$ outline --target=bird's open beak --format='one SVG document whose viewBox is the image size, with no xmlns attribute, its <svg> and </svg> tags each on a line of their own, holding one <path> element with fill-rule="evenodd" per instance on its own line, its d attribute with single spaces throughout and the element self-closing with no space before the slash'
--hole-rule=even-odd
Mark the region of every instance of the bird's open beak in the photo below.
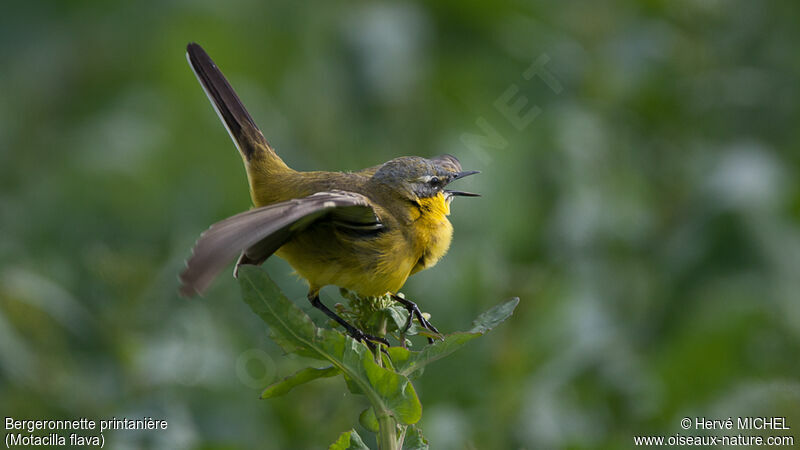
<svg viewBox="0 0 800 450">
<path fill-rule="evenodd" d="M 450 198 L 457 196 L 474 197 L 480 197 L 480 194 L 463 191 L 449 190 L 444 190 L 445 194 Z M 451 182 L 458 179 L 463 178 L 467 176 L 477 174 L 481 171 L 473 170 L 475 171 L 464 171 L 456 173 L 450 181 Z"/>
<path fill-rule="evenodd" d="M 444 193 L 450 196 L 451 197 L 457 196 L 474 197 L 478 197 L 482 196 L 480 194 L 463 191 L 444 190 Z"/>
<path fill-rule="evenodd" d="M 451 181 L 452 181 L 472 175 L 480 173 L 480 171 L 474 170 L 472 171 L 464 171 L 456 173 L 453 177 Z"/>
</svg>

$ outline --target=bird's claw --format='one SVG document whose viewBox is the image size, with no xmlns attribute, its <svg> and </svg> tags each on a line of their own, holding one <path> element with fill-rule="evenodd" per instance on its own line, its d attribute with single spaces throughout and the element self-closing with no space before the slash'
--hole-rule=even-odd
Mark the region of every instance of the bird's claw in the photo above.
<svg viewBox="0 0 800 450">
<path fill-rule="evenodd" d="M 349 333 L 354 340 L 364 342 L 370 349 L 375 350 L 375 342 L 385 345 L 387 348 L 391 344 L 384 338 L 375 336 L 365 333 L 357 328 L 353 328 Z"/>
<path fill-rule="evenodd" d="M 400 303 L 405 307 L 409 314 L 407 321 L 401 334 L 403 338 L 411 326 L 414 317 L 416 317 L 421 326 L 431 333 L 420 333 L 426 335 L 429 344 L 433 344 L 435 338 L 443 341 L 444 337 L 433 324 L 430 323 L 423 315 L 421 311 L 415 303 L 395 294 L 391 294 L 392 299 Z"/>
</svg>

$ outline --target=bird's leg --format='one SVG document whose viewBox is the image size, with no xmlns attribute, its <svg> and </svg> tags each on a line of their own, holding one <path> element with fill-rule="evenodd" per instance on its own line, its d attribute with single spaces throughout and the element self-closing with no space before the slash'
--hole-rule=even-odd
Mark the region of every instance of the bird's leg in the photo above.
<svg viewBox="0 0 800 450">
<path fill-rule="evenodd" d="M 318 292 L 309 293 L 308 298 L 312 305 L 323 312 L 329 317 L 341 325 L 353 339 L 367 343 L 370 347 L 374 349 L 372 342 L 378 342 L 387 346 L 387 347 L 391 344 L 385 339 L 367 334 L 350 324 L 321 302 Z"/>
<path fill-rule="evenodd" d="M 422 327 L 439 335 L 442 334 L 429 321 L 424 318 L 421 311 L 415 303 L 411 301 L 391 293 L 392 299 L 402 304 L 407 309 L 409 316 L 402 333 L 404 336 L 406 331 L 407 332 L 411 325 L 412 320 L 415 316 Z M 428 342 L 433 344 L 433 339 L 428 336 Z"/>
</svg>

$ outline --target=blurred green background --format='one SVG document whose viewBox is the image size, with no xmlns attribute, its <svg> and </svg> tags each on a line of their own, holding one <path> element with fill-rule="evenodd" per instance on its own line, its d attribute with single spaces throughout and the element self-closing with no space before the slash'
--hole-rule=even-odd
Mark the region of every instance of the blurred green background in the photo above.
<svg viewBox="0 0 800 450">
<path fill-rule="evenodd" d="M 430 367 L 416 385 L 424 407 L 422 426 L 434 449 L 629 448 L 634 434 L 691 434 L 679 428 L 680 417 L 786 416 L 794 431 L 800 428 L 800 144 L 800 8 L 797 2 L 700 1 L 532 2 L 289 2 L 178 0 L 134 2 L 4 2 L 0 23 L 0 413 L 18 418 L 93 418 L 150 416 L 170 421 L 166 432 L 115 432 L 106 437 L 111 448 L 323 448 L 356 422 L 366 400 L 347 393 L 340 379 L 320 380 L 273 401 L 257 400 L 262 387 L 304 365 L 269 341 L 264 325 L 240 299 L 238 286 L 226 271 L 202 300 L 178 298 L 176 277 L 196 238 L 208 225 L 251 206 L 241 160 L 184 59 L 185 43 L 199 41 L 219 64 L 279 154 L 294 168 L 349 170 L 373 165 L 400 155 L 456 154 L 465 168 L 483 171 L 459 186 L 483 193 L 482 199 L 456 199 L 451 218 L 456 230 L 451 252 L 436 268 L 413 276 L 404 288 L 444 331 L 464 330 L 478 313 L 513 295 L 523 299 L 512 320 L 458 353 Z M 308 311 L 304 285 L 275 257 L 265 264 L 288 295 Z M 509 106 L 523 98 L 527 121 L 508 120 Z M 331 305 L 339 299 L 330 287 L 322 298 Z"/>
</svg>

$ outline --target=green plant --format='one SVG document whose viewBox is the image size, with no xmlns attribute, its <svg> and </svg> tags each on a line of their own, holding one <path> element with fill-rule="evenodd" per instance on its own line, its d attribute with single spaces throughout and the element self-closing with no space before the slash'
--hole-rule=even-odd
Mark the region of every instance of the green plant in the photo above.
<svg viewBox="0 0 800 450">
<path fill-rule="evenodd" d="M 371 406 L 359 416 L 359 421 L 366 429 L 377 433 L 378 448 L 382 450 L 411 449 L 428 449 L 427 442 L 415 424 L 421 419 L 422 405 L 410 380 L 419 376 L 426 365 L 450 354 L 471 340 L 482 335 L 509 317 L 520 300 L 514 298 L 494 307 L 477 318 L 469 331 L 452 333 L 416 352 L 400 346 L 392 347 L 379 346 L 372 349 L 362 342 L 358 342 L 336 330 L 317 327 L 306 314 L 285 297 L 263 268 L 252 266 L 241 266 L 239 278 L 244 300 L 259 317 L 269 325 L 271 338 L 288 352 L 327 362 L 329 366 L 321 368 L 305 368 L 267 387 L 261 398 L 269 398 L 284 394 L 299 385 L 319 378 L 342 375 L 350 392 L 366 396 Z M 364 299 L 348 294 L 351 308 L 337 307 L 368 332 L 382 335 L 395 335 L 405 344 L 405 336 L 399 335 L 408 317 L 404 308 L 385 299 Z M 354 429 L 342 434 L 329 448 L 335 450 L 368 448 Z"/>
</svg>

